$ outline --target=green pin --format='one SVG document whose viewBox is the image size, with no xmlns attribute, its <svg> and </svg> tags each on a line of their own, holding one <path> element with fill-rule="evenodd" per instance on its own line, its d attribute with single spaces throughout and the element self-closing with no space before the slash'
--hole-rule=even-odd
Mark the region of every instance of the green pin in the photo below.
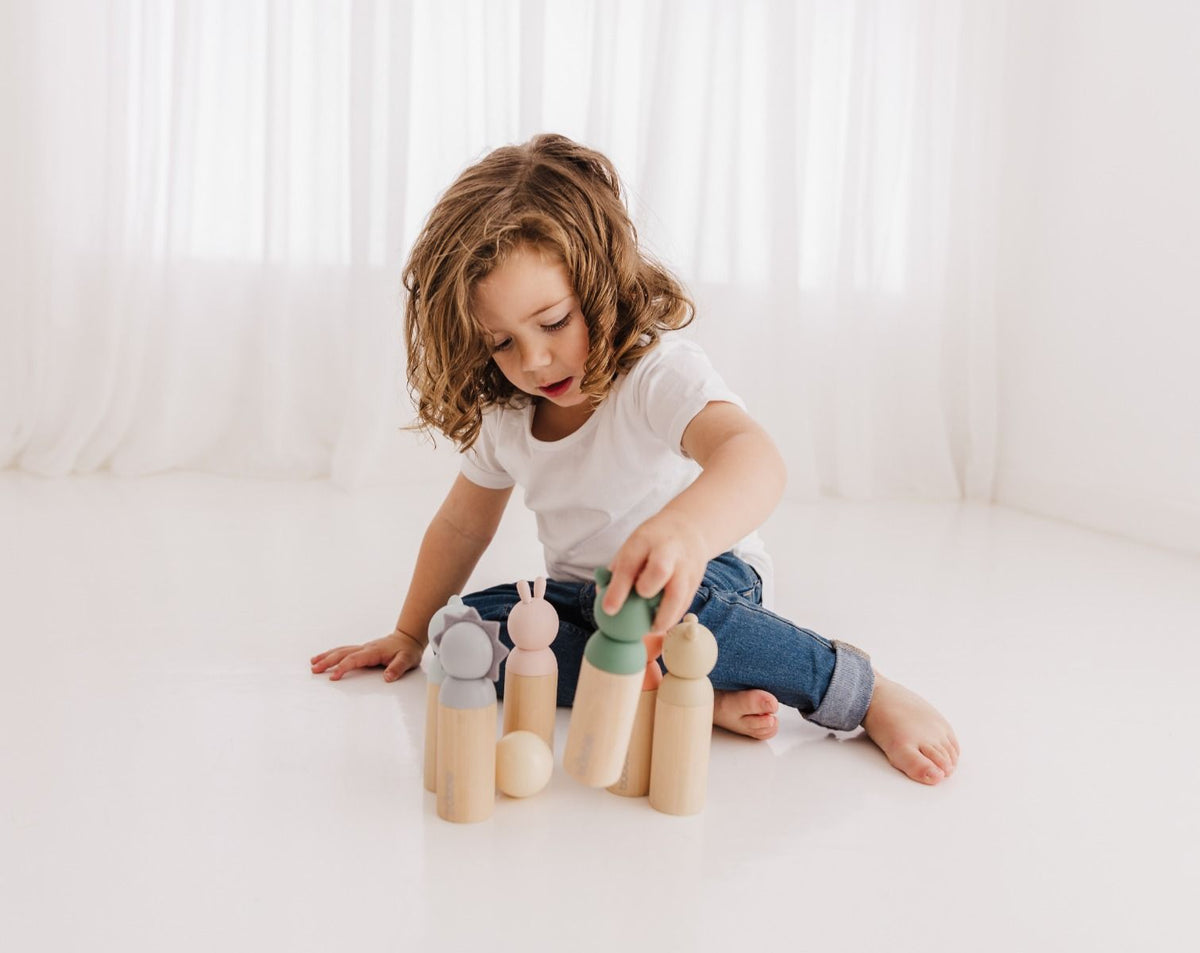
<svg viewBox="0 0 1200 953">
<path fill-rule="evenodd" d="M 593 608 L 598 630 L 589 638 L 585 648 L 585 658 L 599 670 L 618 675 L 628 675 L 644 672 L 647 661 L 643 638 L 650 631 L 655 613 L 661 600 L 661 593 L 647 599 L 631 591 L 619 611 L 612 615 L 603 611 L 602 603 L 612 575 L 608 569 L 598 567 L 595 571 L 597 589 Z"/>
</svg>

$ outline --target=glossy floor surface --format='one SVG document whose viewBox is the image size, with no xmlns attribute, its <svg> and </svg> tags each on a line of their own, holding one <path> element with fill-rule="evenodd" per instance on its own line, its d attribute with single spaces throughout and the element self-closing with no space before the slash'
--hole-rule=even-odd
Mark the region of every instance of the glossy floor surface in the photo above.
<svg viewBox="0 0 1200 953">
<path fill-rule="evenodd" d="M 101 477 L 49 481 L 0 472 L 0 629 L 7 680 L 0 701 L 0 934 L 5 950 L 711 950 L 772 948 L 850 950 L 1195 950 L 1194 903 L 1200 887 L 1200 560 L 1004 509 L 975 506 L 829 503 L 781 506 L 765 530 L 778 562 L 779 609 L 820 632 L 867 647 L 880 670 L 926 695 L 953 721 L 964 749 L 957 775 L 932 790 L 905 780 L 863 736 L 834 736 L 787 712 L 777 738 L 761 744 L 718 732 L 713 741 L 708 808 L 695 818 L 667 817 L 638 802 L 580 787 L 557 767 L 548 789 L 532 800 L 498 800 L 492 820 L 467 827 L 441 822 L 421 782 L 424 676 L 386 685 L 376 671 L 333 683 L 309 673 L 308 657 L 321 649 L 382 634 L 393 624 L 423 526 L 438 501 L 434 492 L 388 488 L 347 493 L 327 485 L 245 482 L 184 474 L 138 480 Z M 476 574 L 478 585 L 537 575 L 541 557 L 518 501 Z M 559 711 L 559 756 L 569 713 Z"/>
</svg>

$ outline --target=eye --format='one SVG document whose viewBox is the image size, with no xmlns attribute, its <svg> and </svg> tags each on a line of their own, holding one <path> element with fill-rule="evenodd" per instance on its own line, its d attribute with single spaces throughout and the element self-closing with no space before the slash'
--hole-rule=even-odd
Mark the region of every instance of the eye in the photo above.
<svg viewBox="0 0 1200 953">
<path fill-rule="evenodd" d="M 560 330 L 568 324 L 571 318 L 571 314 L 569 311 L 562 319 L 550 325 L 543 325 L 543 330 L 550 332 Z"/>
<path fill-rule="evenodd" d="M 492 348 L 492 353 L 502 352 L 509 349 L 511 345 L 511 339 L 508 339 L 493 345 Z"/>
</svg>

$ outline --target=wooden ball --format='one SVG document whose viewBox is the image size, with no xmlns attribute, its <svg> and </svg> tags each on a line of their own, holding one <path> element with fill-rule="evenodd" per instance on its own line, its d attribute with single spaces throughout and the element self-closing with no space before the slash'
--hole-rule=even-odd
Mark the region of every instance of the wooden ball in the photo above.
<svg viewBox="0 0 1200 953">
<path fill-rule="evenodd" d="M 496 783 L 499 790 L 510 797 L 519 798 L 531 796 L 541 791 L 550 780 L 553 767 L 553 755 L 550 748 L 538 734 L 525 730 L 508 733 L 496 745 Z"/>
</svg>

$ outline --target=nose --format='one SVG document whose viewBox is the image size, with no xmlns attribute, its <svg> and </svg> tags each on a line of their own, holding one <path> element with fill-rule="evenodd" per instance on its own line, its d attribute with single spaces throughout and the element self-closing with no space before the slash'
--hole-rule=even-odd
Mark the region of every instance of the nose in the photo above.
<svg viewBox="0 0 1200 953">
<path fill-rule="evenodd" d="M 527 372 L 533 372 L 552 363 L 552 354 L 549 346 L 545 343 L 537 342 L 525 346 L 522 350 L 522 359 L 523 369 Z"/>
</svg>

